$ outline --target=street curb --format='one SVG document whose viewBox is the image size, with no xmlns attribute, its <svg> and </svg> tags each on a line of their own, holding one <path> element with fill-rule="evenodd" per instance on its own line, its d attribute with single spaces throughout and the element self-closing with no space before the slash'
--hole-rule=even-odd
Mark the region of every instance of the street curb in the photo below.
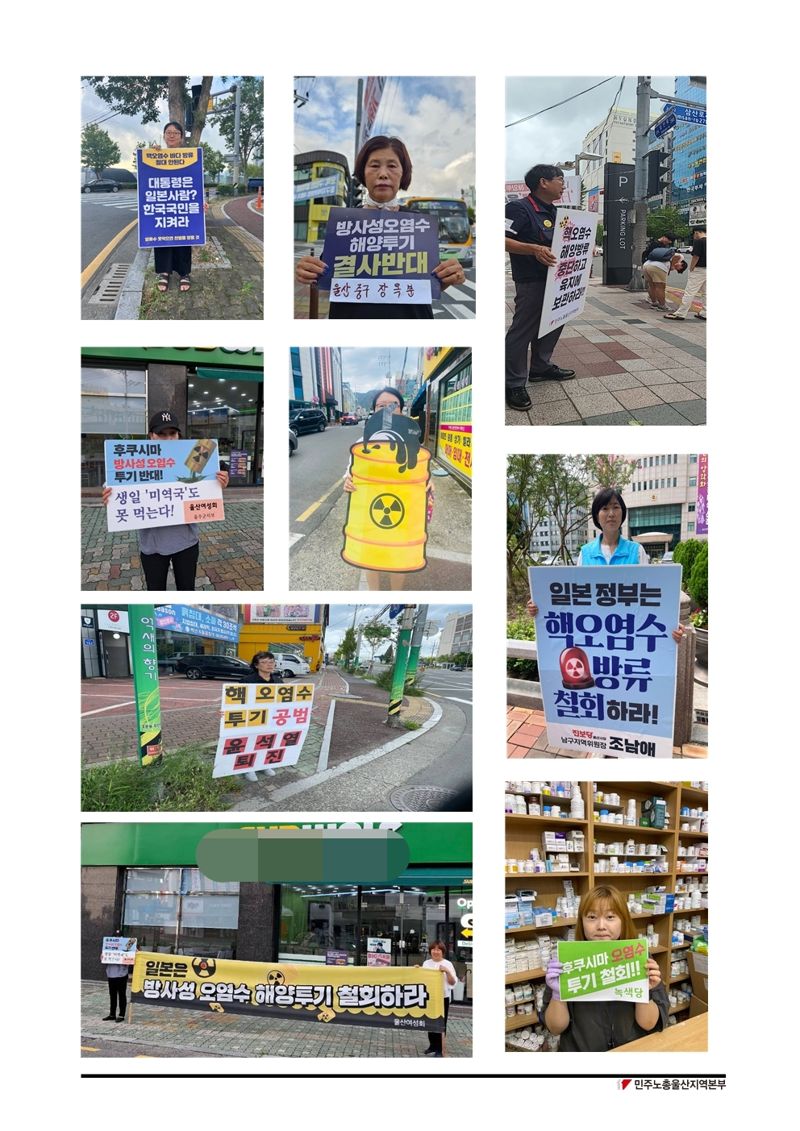
<svg viewBox="0 0 800 1131">
<path fill-rule="evenodd" d="M 318 758 L 317 773 L 321 773 L 327 770 L 328 766 L 328 756 L 333 726 L 334 716 L 336 703 L 336 699 L 332 698 L 329 709 Z"/>
<path fill-rule="evenodd" d="M 150 249 L 139 249 L 127 275 L 121 293 L 114 316 L 114 320 L 138 320 L 140 314 L 142 295 L 144 287 L 147 261 L 150 254 Z"/>
<path fill-rule="evenodd" d="M 274 791 L 267 800 L 271 809 L 273 802 L 283 801 L 294 796 L 370 763 L 390 752 L 420 737 L 437 724 L 443 713 L 443 709 L 431 699 L 424 697 L 432 709 L 432 716 L 417 730 L 401 736 L 367 753 L 356 757 L 338 767 L 312 775 L 302 780 Z"/>
</svg>

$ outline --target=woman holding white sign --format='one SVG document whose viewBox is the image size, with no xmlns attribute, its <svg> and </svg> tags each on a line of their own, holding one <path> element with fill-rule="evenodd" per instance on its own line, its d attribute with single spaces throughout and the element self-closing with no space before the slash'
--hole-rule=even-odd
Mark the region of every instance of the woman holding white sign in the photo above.
<svg viewBox="0 0 800 1131">
<path fill-rule="evenodd" d="M 251 659 L 250 664 L 252 674 L 241 682 L 264 684 L 272 684 L 283 683 L 283 678 L 276 670 L 277 664 L 274 654 L 268 651 L 257 652 Z"/>
<path fill-rule="evenodd" d="M 367 188 L 362 208 L 399 212 L 401 205 L 397 192 L 409 189 L 411 183 L 412 163 L 405 144 L 398 138 L 379 135 L 368 140 L 359 151 L 354 164 L 354 176 Z M 424 303 L 404 304 L 333 302 L 330 306 L 328 319 L 379 318 L 430 319 L 434 318 L 432 306 Z M 296 282 L 314 286 L 327 269 L 327 263 L 313 256 L 302 256 L 296 264 Z M 465 278 L 463 269 L 456 259 L 445 259 L 434 268 L 432 274 L 436 276 L 442 288 L 463 283 Z"/>
<path fill-rule="evenodd" d="M 655 959 L 648 957 L 646 965 L 649 996 L 647 1001 L 561 1001 L 562 963 L 554 956 L 547 967 L 543 1019 L 548 1030 L 555 1035 L 560 1035 L 559 1052 L 604 1052 L 666 1028 L 669 1015 L 669 1001 L 662 982 L 661 972 Z M 579 942 L 611 942 L 619 940 L 634 941 L 637 936 L 625 899 L 620 891 L 610 886 L 598 886 L 582 896 L 579 906 L 575 938 Z"/>
<path fill-rule="evenodd" d="M 595 538 L 581 547 L 578 564 L 582 566 L 596 566 L 613 565 L 640 566 L 650 564 L 644 545 L 622 537 L 621 531 L 627 516 L 627 508 L 621 494 L 616 488 L 606 487 L 597 492 L 592 502 L 591 513 L 595 527 L 599 532 Z M 679 645 L 685 634 L 685 628 L 679 624 L 672 632 L 673 638 Z M 538 606 L 532 598 L 527 604 L 528 613 L 534 618 L 538 612 Z"/>
</svg>

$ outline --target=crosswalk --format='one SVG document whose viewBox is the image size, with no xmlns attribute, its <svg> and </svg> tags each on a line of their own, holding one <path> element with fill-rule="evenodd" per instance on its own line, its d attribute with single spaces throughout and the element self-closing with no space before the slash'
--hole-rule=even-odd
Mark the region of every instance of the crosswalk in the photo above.
<svg viewBox="0 0 800 1131">
<path fill-rule="evenodd" d="M 475 272 L 473 268 L 465 273 L 465 282 L 457 287 L 453 286 L 446 288 L 442 293 L 439 299 L 433 302 L 434 318 L 443 319 L 447 318 L 454 319 L 474 318 L 476 311 L 476 295 Z"/>
<path fill-rule="evenodd" d="M 104 207 L 109 207 L 136 212 L 138 208 L 138 204 L 136 198 L 125 197 L 121 198 L 115 194 L 103 194 L 103 199 L 99 199 L 99 194 L 84 194 L 81 199 L 86 203 L 98 204 Z"/>
</svg>

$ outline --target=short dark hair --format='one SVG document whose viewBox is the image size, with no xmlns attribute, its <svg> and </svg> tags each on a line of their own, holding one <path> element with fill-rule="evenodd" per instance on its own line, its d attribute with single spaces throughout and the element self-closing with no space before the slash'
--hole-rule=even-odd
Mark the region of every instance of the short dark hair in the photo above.
<svg viewBox="0 0 800 1131">
<path fill-rule="evenodd" d="M 171 120 L 166 123 L 163 132 L 164 135 L 166 133 L 166 129 L 170 127 L 170 126 L 174 127 L 180 131 L 181 135 L 185 137 L 185 130 L 184 126 L 180 123 L 174 120 Z"/>
<path fill-rule="evenodd" d="M 685 259 L 681 259 L 683 260 L 677 265 L 675 269 L 678 273 L 682 273 L 686 271 L 688 267 Z"/>
<path fill-rule="evenodd" d="M 256 673 L 258 662 L 261 660 L 267 658 L 275 660 L 275 657 L 273 653 L 269 651 L 263 651 L 255 653 L 250 662 L 251 669 Z"/>
<path fill-rule="evenodd" d="M 447 958 L 448 950 L 446 943 L 440 939 L 436 939 L 429 944 L 429 952 L 436 948 L 441 950 L 444 958 Z"/>
<path fill-rule="evenodd" d="M 597 492 L 592 502 L 591 511 L 593 522 L 596 529 L 602 529 L 599 522 L 599 511 L 609 503 L 612 499 L 616 498 L 620 504 L 622 512 L 622 521 L 624 525 L 627 514 L 627 508 L 620 492 L 616 487 L 606 487 Z"/>
<path fill-rule="evenodd" d="M 550 180 L 563 175 L 563 170 L 557 166 L 545 164 L 537 164 L 530 169 L 525 175 L 524 180 L 526 185 L 532 193 L 534 192 L 542 179 Z"/>
<path fill-rule="evenodd" d="M 401 393 L 397 389 L 390 387 L 384 387 L 376 392 L 372 401 L 372 411 L 375 411 L 377 399 L 384 393 L 390 394 L 398 400 L 401 410 L 404 409 L 404 399 Z"/>
<path fill-rule="evenodd" d="M 412 174 L 412 163 L 406 146 L 399 138 L 382 135 L 378 135 L 371 138 L 363 145 L 355 159 L 354 168 L 354 174 L 360 182 L 365 183 L 365 169 L 368 158 L 375 150 L 387 148 L 393 150 L 400 160 L 402 171 L 400 189 L 405 190 L 410 187 Z"/>
<path fill-rule="evenodd" d="M 675 235 L 672 233 L 664 233 L 657 239 L 667 238 L 670 244 L 673 244 L 675 240 Z"/>
</svg>

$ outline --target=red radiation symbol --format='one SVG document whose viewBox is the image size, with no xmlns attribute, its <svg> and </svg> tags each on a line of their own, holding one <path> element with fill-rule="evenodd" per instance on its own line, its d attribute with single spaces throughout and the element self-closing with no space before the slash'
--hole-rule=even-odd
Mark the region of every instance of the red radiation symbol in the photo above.
<svg viewBox="0 0 800 1131">
<path fill-rule="evenodd" d="M 562 651 L 559 661 L 563 687 L 570 690 L 591 688 L 595 684 L 590 671 L 590 663 L 587 654 L 581 649 L 577 647 L 570 647 Z"/>
<path fill-rule="evenodd" d="M 120 615 L 116 610 L 111 610 L 108 614 L 108 619 L 112 622 L 117 623 L 120 619 Z"/>
</svg>

